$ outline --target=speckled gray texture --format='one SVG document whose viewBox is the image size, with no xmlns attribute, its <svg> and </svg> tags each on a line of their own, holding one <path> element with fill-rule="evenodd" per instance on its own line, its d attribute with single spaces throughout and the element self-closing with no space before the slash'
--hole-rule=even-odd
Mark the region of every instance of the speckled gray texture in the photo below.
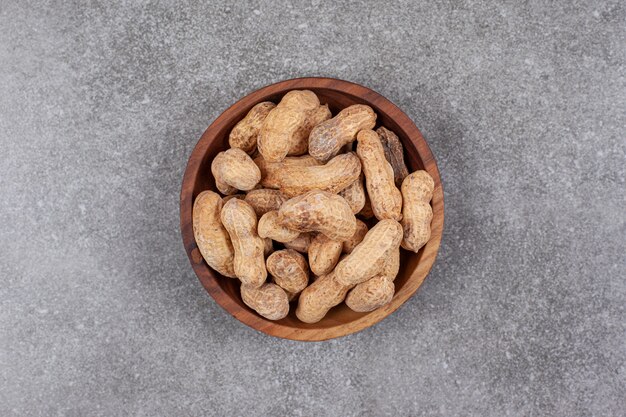
<svg viewBox="0 0 626 417">
<path fill-rule="evenodd" d="M 232 416 L 619 416 L 626 408 L 626 156 L 625 7 L 620 1 L 434 2 L 232 2 L 51 2 L 3 0 L 0 6 L 0 416 L 191 415 Z M 200 286 L 183 251 L 178 226 L 178 193 L 187 158 L 202 132 L 230 103 L 257 88 L 283 79 L 311 75 L 331 76 L 362 83 L 396 102 L 419 125 L 438 161 L 445 189 L 446 221 L 442 247 L 434 269 L 418 293 L 395 314 L 373 328 L 339 340 L 309 344 L 274 339 L 249 329 L 218 307 Z"/>
</svg>

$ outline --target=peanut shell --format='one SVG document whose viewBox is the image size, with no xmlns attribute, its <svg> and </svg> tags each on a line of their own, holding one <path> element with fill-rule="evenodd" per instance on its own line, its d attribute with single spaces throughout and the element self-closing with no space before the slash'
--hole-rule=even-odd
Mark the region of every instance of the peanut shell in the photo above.
<svg viewBox="0 0 626 417">
<path fill-rule="evenodd" d="M 311 130 L 320 123 L 331 118 L 331 113 L 327 104 L 316 108 L 308 113 L 306 121 L 299 130 L 295 133 L 289 150 L 288 155 L 301 155 L 307 153 L 308 149 L 308 140 Z"/>
<path fill-rule="evenodd" d="M 337 281 L 346 286 L 353 286 L 365 281 L 380 273 L 386 261 L 390 251 L 398 248 L 402 239 L 402 228 L 398 222 L 390 219 L 383 219 L 370 229 L 365 236 L 362 242 L 355 247 L 349 255 L 338 263 L 334 271 Z"/>
<path fill-rule="evenodd" d="M 231 131 L 229 137 L 229 144 L 231 148 L 239 148 L 251 155 L 256 149 L 258 134 L 265 119 L 271 110 L 277 106 L 271 102 L 263 102 L 255 105 L 240 122 L 239 121 Z"/>
<path fill-rule="evenodd" d="M 309 279 L 309 269 L 306 260 L 303 255 L 292 249 L 287 249 L 274 252 L 266 259 L 266 266 L 269 273 L 273 276 L 274 282 L 282 288 L 288 293 L 298 293 L 303 290 L 307 286 Z"/>
<path fill-rule="evenodd" d="M 250 157 L 243 150 L 236 148 L 232 148 L 218 154 L 214 159 L 211 165 L 211 171 L 215 179 L 217 188 L 222 192 L 226 194 L 233 194 L 228 191 L 232 188 L 247 191 L 253 189 L 261 179 L 261 173 L 258 167 Z M 223 185 L 230 187 L 228 190 L 223 189 Z"/>
<path fill-rule="evenodd" d="M 208 190 L 200 193 L 196 198 L 193 207 L 193 231 L 197 246 L 200 253 L 209 266 L 222 275 L 236 279 L 233 263 L 234 259 L 234 249 L 229 235 L 227 231 L 221 223 L 220 214 L 223 205 L 221 197 L 216 193 Z"/>
<path fill-rule="evenodd" d="M 402 247 L 413 252 L 417 253 L 421 247 L 425 245 L 430 238 L 431 232 L 431 223 L 433 215 L 432 208 L 429 203 L 433 196 L 434 186 L 434 180 L 426 171 L 420 170 L 414 172 L 405 178 L 402 184 L 403 208 L 403 218 L 401 223 L 404 231 L 404 237 L 402 243 Z"/>
<path fill-rule="evenodd" d="M 270 162 L 277 162 L 283 160 L 287 155 L 297 133 L 307 122 L 309 112 L 319 107 L 319 100 L 315 94 L 308 90 L 293 90 L 285 94 L 285 95 L 276 107 L 269 112 L 262 125 L 257 140 L 257 146 L 260 153 L 264 159 Z"/>
<path fill-rule="evenodd" d="M 327 313 L 331 308 L 339 304 L 344 300 L 349 288 L 339 283 L 335 278 L 334 272 L 319 278 L 301 292 L 296 311 L 296 316 L 302 321 L 306 323 L 315 323 L 320 321 Z"/>
<path fill-rule="evenodd" d="M 319 165 L 319 162 L 309 155 L 298 157 L 287 157 L 279 162 L 268 162 L 261 156 L 256 157 L 254 160 L 255 164 L 259 167 L 262 177 L 260 184 L 264 187 L 274 189 L 280 188 L 279 175 L 280 170 L 285 167 L 304 167 L 308 166 Z"/>
<path fill-rule="evenodd" d="M 384 149 L 385 157 L 392 167 L 394 175 L 394 181 L 397 187 L 400 187 L 404 178 L 409 174 L 404 159 L 404 151 L 401 143 L 397 135 L 393 132 L 381 126 L 376 131 L 380 138 Z"/>
<path fill-rule="evenodd" d="M 312 241 L 308 249 L 308 255 L 310 268 L 313 273 L 318 276 L 325 275 L 331 272 L 337 263 L 342 252 L 343 244 L 341 241 L 331 240 L 326 235 L 319 233 Z"/>
<path fill-rule="evenodd" d="M 359 159 L 354 152 L 337 156 L 330 161 L 325 165 L 316 165 L 303 167 L 287 166 L 280 169 L 277 174 L 280 191 L 288 198 L 303 194 L 316 189 L 330 192 L 335 194 L 343 190 L 357 180 L 361 172 L 361 164 Z"/>
<path fill-rule="evenodd" d="M 325 191 L 315 190 L 291 199 L 284 203 L 278 212 L 278 220 L 284 227 L 302 232 L 319 232 L 334 240 L 341 241 L 348 239 L 353 235 L 356 228 L 356 219 L 345 199 L 337 195 Z"/>
<path fill-rule="evenodd" d="M 386 159 L 381 141 L 377 133 L 371 130 L 361 130 L 357 136 L 357 153 L 361 161 L 366 183 L 367 192 L 370 200 L 373 212 L 377 219 L 392 219 L 398 221 L 402 218 L 401 210 L 402 208 L 402 194 L 395 185 L 392 167 Z"/>
<path fill-rule="evenodd" d="M 222 207 L 221 216 L 222 223 L 228 232 L 232 242 L 234 251 L 234 271 L 237 277 L 241 280 L 243 284 L 255 287 L 261 286 L 265 281 L 267 277 L 264 254 L 265 246 L 265 241 L 257 233 L 257 219 L 253 209 L 249 204 L 242 200 L 238 199 L 231 199 Z"/>
<path fill-rule="evenodd" d="M 389 303 L 392 299 L 395 292 L 395 287 L 392 281 L 385 276 L 379 275 L 355 286 L 348 294 L 345 301 L 347 306 L 355 312 L 369 312 L 377 309 Z"/>
<path fill-rule="evenodd" d="M 323 122 L 316 126 L 311 132 L 309 136 L 309 154 L 321 162 L 326 162 L 339 153 L 340 149 L 345 145 L 353 141 L 360 130 L 367 129 L 373 129 L 376 122 L 376 114 L 368 105 L 357 104 L 348 107 L 339 112 L 334 118 Z"/>
<path fill-rule="evenodd" d="M 289 309 L 289 302 L 288 297 L 285 291 L 277 285 L 272 283 L 266 283 L 258 287 L 246 285 L 241 285 L 241 294 L 243 302 L 262 316 L 270 320 L 279 320 L 287 316 Z"/>
</svg>

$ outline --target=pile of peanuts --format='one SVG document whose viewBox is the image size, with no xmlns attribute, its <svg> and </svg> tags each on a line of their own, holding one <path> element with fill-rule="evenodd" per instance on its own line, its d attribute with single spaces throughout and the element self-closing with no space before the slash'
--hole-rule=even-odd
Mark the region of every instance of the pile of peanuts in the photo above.
<svg viewBox="0 0 626 417">
<path fill-rule="evenodd" d="M 396 134 L 382 126 L 375 130 L 377 114 L 369 106 L 358 104 L 347 107 L 333 117 L 327 105 L 321 105 L 317 96 L 309 90 L 294 90 L 287 93 L 278 104 L 263 102 L 255 105 L 231 131 L 229 137 L 230 149 L 220 153 L 212 160 L 211 171 L 219 194 L 208 190 L 198 194 L 193 206 L 193 230 L 199 250 L 208 265 L 225 277 L 238 278 L 241 282 L 241 296 L 244 303 L 268 320 L 280 320 L 289 314 L 290 302 L 297 303 L 296 315 L 301 322 L 312 323 L 320 321 L 330 309 L 344 301 L 349 308 L 358 312 L 370 312 L 391 302 L 395 291 L 394 281 L 400 268 L 400 247 L 416 253 L 429 240 L 432 211 L 430 204 L 435 183 L 427 171 L 419 170 L 409 174 L 404 159 L 402 146 Z"/>
</svg>

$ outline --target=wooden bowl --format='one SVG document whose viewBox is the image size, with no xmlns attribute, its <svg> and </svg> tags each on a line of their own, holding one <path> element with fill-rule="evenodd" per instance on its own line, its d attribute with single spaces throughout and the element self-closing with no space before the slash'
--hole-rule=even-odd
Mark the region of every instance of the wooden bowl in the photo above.
<svg viewBox="0 0 626 417">
<path fill-rule="evenodd" d="M 396 106 L 378 93 L 354 83 L 330 78 L 300 78 L 279 82 L 260 89 L 239 100 L 218 117 L 203 134 L 190 156 L 183 179 L 180 201 L 181 231 L 185 249 L 195 272 L 204 287 L 219 305 L 240 321 L 255 329 L 276 337 L 305 341 L 320 341 L 343 336 L 360 331 L 379 322 L 396 310 L 415 293 L 429 272 L 435 260 L 441 240 L 444 216 L 443 192 L 438 169 L 430 149 L 415 124 Z M 432 233 L 429 241 L 417 254 L 402 250 L 400 273 L 395 281 L 396 292 L 391 303 L 370 313 L 356 313 L 343 304 L 331 309 L 324 319 L 314 324 L 306 324 L 296 319 L 294 303 L 288 316 L 278 321 L 267 320 L 245 305 L 240 296 L 238 280 L 223 277 L 208 266 L 199 252 L 194 238 L 192 226 L 192 208 L 195 197 L 202 191 L 208 189 L 216 191 L 210 168 L 211 162 L 217 153 L 228 148 L 228 136 L 231 129 L 257 103 L 269 100 L 277 103 L 286 92 L 297 89 L 307 89 L 316 93 L 322 103 L 327 103 L 334 115 L 340 110 L 352 104 L 365 104 L 371 106 L 378 115 L 377 123 L 388 128 L 397 134 L 404 145 L 406 162 L 410 172 L 423 168 L 433 177 L 435 184 L 434 195 L 431 203 L 433 208 Z"/>
</svg>

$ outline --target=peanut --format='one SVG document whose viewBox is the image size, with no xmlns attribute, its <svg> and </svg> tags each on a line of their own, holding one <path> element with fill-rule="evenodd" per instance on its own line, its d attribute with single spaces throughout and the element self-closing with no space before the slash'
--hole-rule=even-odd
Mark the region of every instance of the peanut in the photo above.
<svg viewBox="0 0 626 417">
<path fill-rule="evenodd" d="M 357 153 L 361 161 L 365 176 L 367 192 L 370 199 L 373 212 L 377 219 L 391 219 L 399 221 L 402 217 L 401 211 L 402 205 L 402 194 L 395 185 L 392 167 L 385 158 L 384 151 L 381 141 L 377 133 L 371 130 L 361 130 L 357 136 Z"/>
<path fill-rule="evenodd" d="M 367 281 L 357 285 L 349 292 L 345 300 L 347 306 L 355 312 L 370 312 L 389 303 L 392 299 L 395 292 L 395 287 L 393 283 L 388 277 L 381 275 L 377 275 Z"/>
<path fill-rule="evenodd" d="M 353 235 L 356 228 L 356 219 L 346 201 L 340 196 L 325 191 L 315 190 L 293 198 L 284 203 L 278 212 L 278 220 L 285 227 L 302 232 L 321 232 L 331 239 L 341 241 L 348 239 Z"/>
<path fill-rule="evenodd" d="M 232 148 L 218 154 L 214 159 L 211 165 L 211 171 L 215 179 L 217 188 L 224 193 L 218 184 L 224 184 L 229 187 L 240 190 L 252 190 L 261 179 L 261 173 L 258 167 L 254 162 L 243 150 L 236 148 Z"/>
<path fill-rule="evenodd" d="M 383 219 L 368 231 L 361 243 L 357 245 L 349 255 L 338 263 L 334 271 L 337 281 L 346 286 L 352 286 L 368 280 L 380 272 L 391 250 L 396 250 L 399 246 L 402 236 L 402 228 L 398 222 L 390 219 Z"/>
<path fill-rule="evenodd" d="M 288 242 L 284 242 L 284 246 L 288 249 L 292 249 L 297 251 L 301 253 L 308 253 L 308 249 L 313 238 L 313 234 L 309 233 L 300 233 L 297 238 Z"/>
<path fill-rule="evenodd" d="M 236 277 L 233 265 L 234 253 L 233 246 L 229 234 L 223 226 L 220 219 L 220 213 L 223 205 L 221 197 L 216 193 L 208 190 L 200 193 L 196 198 L 193 207 L 193 226 L 194 236 L 200 253 L 209 266 L 222 275 L 233 278 L 237 278 Z"/>
<path fill-rule="evenodd" d="M 288 294 L 291 293 L 295 294 L 300 292 L 307 286 L 309 278 L 309 269 L 306 260 L 303 255 L 294 250 L 288 249 L 273 252 L 267 259 L 266 266 L 268 271 L 273 277 L 275 283 L 285 290 Z"/>
<path fill-rule="evenodd" d="M 363 183 L 363 175 L 361 174 L 358 179 L 353 182 L 353 183 L 343 190 L 339 192 L 339 195 L 343 197 L 347 201 L 351 208 L 354 214 L 359 213 L 363 208 L 365 204 L 366 198 L 365 189 Z"/>
<path fill-rule="evenodd" d="M 343 244 L 341 241 L 331 240 L 326 235 L 319 233 L 312 241 L 308 249 L 308 257 L 311 271 L 318 276 L 325 275 L 331 272 L 337 263 L 342 252 Z"/>
<path fill-rule="evenodd" d="M 336 280 L 334 271 L 329 274 L 320 277 L 308 287 L 304 289 L 300 295 L 296 312 L 296 316 L 302 321 L 306 323 L 315 323 L 321 320 L 331 308 L 337 305 L 343 301 L 350 287 L 345 286 L 341 284 Z"/>
<path fill-rule="evenodd" d="M 346 298 L 346 305 L 354 311 L 359 312 L 367 312 L 372 311 L 389 303 L 393 297 L 395 291 L 395 287 L 393 283 L 398 273 L 400 264 L 400 251 L 399 248 L 391 250 L 379 274 L 370 279 L 355 286 L 348 294 Z"/>
<path fill-rule="evenodd" d="M 233 148 L 239 148 L 251 155 L 256 149 L 258 134 L 265 119 L 271 110 L 277 106 L 271 102 L 261 102 L 253 107 L 242 120 L 237 123 L 231 131 L 229 137 L 229 145 Z"/>
<path fill-rule="evenodd" d="M 366 105 L 357 104 L 348 107 L 339 112 L 334 118 L 321 123 L 312 130 L 309 137 L 309 154 L 321 162 L 326 162 L 339 153 L 340 149 L 345 145 L 353 141 L 360 130 L 367 129 L 373 129 L 376 121 L 376 115 L 372 109 Z"/>
<path fill-rule="evenodd" d="M 222 207 L 221 216 L 222 223 L 228 232 L 232 241 L 234 252 L 234 271 L 237 277 L 241 280 L 243 284 L 254 287 L 260 287 L 265 281 L 267 277 L 264 254 L 265 244 L 264 239 L 258 236 L 257 231 L 257 219 L 254 210 L 249 204 L 242 200 L 238 199 L 231 199 Z"/>
<path fill-rule="evenodd" d="M 277 162 L 283 160 L 287 155 L 294 141 L 294 137 L 299 130 L 307 123 L 307 119 L 310 111 L 316 109 L 320 105 L 319 100 L 313 92 L 306 90 L 293 90 L 286 94 L 275 108 L 271 110 L 265 119 L 258 135 L 257 142 L 258 149 L 264 159 L 270 162 Z"/>
<path fill-rule="evenodd" d="M 400 187 L 404 178 L 408 175 L 408 171 L 404 161 L 403 148 L 398 136 L 393 132 L 382 126 L 376 130 L 379 136 L 384 149 L 385 157 L 392 167 L 394 175 L 394 180 L 397 187 Z"/>
<path fill-rule="evenodd" d="M 266 283 L 258 287 L 246 285 L 241 285 L 241 294 L 243 302 L 248 306 L 253 309 L 259 314 L 269 320 L 279 320 L 287 316 L 289 309 L 289 302 L 288 297 L 285 291 L 277 285 L 272 283 Z"/>
<path fill-rule="evenodd" d="M 368 232 L 368 228 L 366 224 L 362 220 L 356 219 L 357 226 L 353 235 L 342 243 L 343 252 L 347 254 L 351 253 L 354 248 L 360 243 Z"/>
<path fill-rule="evenodd" d="M 279 162 L 268 162 L 261 156 L 255 158 L 254 161 L 259 168 L 262 175 L 260 183 L 263 187 L 274 189 L 280 188 L 279 174 L 281 169 L 285 167 L 306 167 L 320 164 L 312 156 L 307 155 L 300 157 L 287 157 Z"/>
<path fill-rule="evenodd" d="M 303 167 L 288 166 L 281 168 L 277 174 L 280 191 L 287 197 L 293 197 L 307 192 L 316 189 L 330 192 L 335 194 L 344 189 L 358 179 L 361 171 L 361 164 L 358 157 L 353 153 L 338 155 L 325 165 L 318 165 Z"/>
<path fill-rule="evenodd" d="M 431 230 L 431 222 L 433 215 L 432 208 L 429 203 L 432 198 L 434 189 L 434 180 L 426 171 L 420 170 L 414 172 L 406 177 L 402 183 L 403 207 L 403 218 L 401 223 L 404 230 L 404 237 L 402 241 L 402 247 L 413 252 L 417 253 L 421 247 L 425 245 L 430 238 Z"/>
<path fill-rule="evenodd" d="M 245 197 L 245 201 L 249 203 L 254 209 L 256 214 L 259 218 L 269 211 L 278 210 L 283 203 L 287 200 L 279 191 L 270 189 L 256 189 L 256 190 L 249 191 Z"/>
<path fill-rule="evenodd" d="M 308 140 L 311 130 L 320 123 L 331 118 L 332 116 L 327 104 L 310 111 L 305 122 L 295 134 L 289 150 L 288 155 L 301 155 L 307 153 L 308 149 Z"/>
<path fill-rule="evenodd" d="M 283 243 L 292 241 L 300 236 L 300 232 L 283 226 L 279 220 L 277 211 L 273 210 L 266 213 L 261 217 L 258 223 L 258 234 L 263 238 L 268 238 Z"/>
</svg>

